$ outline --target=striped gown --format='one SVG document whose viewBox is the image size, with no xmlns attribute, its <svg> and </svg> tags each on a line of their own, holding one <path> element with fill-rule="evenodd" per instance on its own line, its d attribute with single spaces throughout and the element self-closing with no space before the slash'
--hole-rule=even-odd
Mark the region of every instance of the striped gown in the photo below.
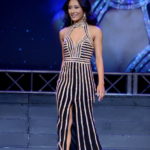
<svg viewBox="0 0 150 150">
<path fill-rule="evenodd" d="M 57 144 L 58 150 L 66 150 L 67 136 L 69 117 L 69 109 L 72 104 L 72 113 L 73 121 L 71 129 L 71 141 L 70 150 L 102 150 L 102 148 L 96 131 L 95 122 L 93 115 L 93 109 L 92 102 L 95 102 L 95 98 L 96 86 L 94 80 L 91 66 L 90 62 L 93 52 L 94 47 L 91 39 L 89 33 L 88 24 L 85 22 L 83 27 L 85 32 L 85 35 L 75 46 L 70 36 L 71 33 L 74 27 L 72 25 L 64 39 L 64 59 L 59 76 L 56 87 L 56 100 L 58 116 L 57 123 L 57 133 L 58 137 L 57 140 Z"/>
</svg>

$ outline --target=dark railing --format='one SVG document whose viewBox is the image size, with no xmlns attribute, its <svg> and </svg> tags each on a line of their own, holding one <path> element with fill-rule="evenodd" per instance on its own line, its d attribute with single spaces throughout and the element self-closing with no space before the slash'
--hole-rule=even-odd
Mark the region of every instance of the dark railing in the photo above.
<svg viewBox="0 0 150 150">
<path fill-rule="evenodd" d="M 24 70 L 0 70 L 0 93 L 40 93 L 51 94 L 55 94 L 56 84 L 59 75 L 59 71 L 54 71 Z M 150 73 L 105 73 L 105 86 L 107 94 L 108 95 L 133 95 L 150 96 Z M 93 73 L 96 85 L 98 80 L 98 76 L 97 72 L 93 72 Z"/>
</svg>

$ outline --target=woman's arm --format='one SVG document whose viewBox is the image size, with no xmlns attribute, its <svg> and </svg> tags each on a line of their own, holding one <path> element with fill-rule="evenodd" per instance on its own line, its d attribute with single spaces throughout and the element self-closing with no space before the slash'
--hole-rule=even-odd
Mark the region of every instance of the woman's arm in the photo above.
<svg viewBox="0 0 150 150">
<path fill-rule="evenodd" d="M 104 81 L 104 68 L 103 64 L 102 51 L 102 32 L 100 28 L 96 27 L 95 26 L 94 37 L 94 44 L 96 59 L 96 64 L 98 75 L 98 80 L 97 93 L 99 96 L 99 101 L 101 98 L 102 100 L 105 94 Z"/>
<path fill-rule="evenodd" d="M 104 69 L 103 65 L 102 50 L 102 33 L 100 29 L 98 28 L 96 28 L 95 31 L 94 45 L 95 49 L 96 60 L 96 64 L 98 73 L 98 84 L 104 84 Z"/>
<path fill-rule="evenodd" d="M 64 29 L 63 29 L 59 31 L 59 37 L 61 45 L 62 53 L 62 60 L 61 69 L 63 65 L 64 55 L 63 40 L 64 42 L 63 38 L 64 40 Z"/>
</svg>

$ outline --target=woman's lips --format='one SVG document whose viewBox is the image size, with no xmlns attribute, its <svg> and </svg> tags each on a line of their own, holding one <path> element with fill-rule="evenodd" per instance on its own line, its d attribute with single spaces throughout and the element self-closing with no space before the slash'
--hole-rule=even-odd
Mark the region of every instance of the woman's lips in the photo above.
<svg viewBox="0 0 150 150">
<path fill-rule="evenodd" d="M 75 14 L 71 15 L 72 18 L 76 18 L 78 15 L 79 14 Z"/>
</svg>

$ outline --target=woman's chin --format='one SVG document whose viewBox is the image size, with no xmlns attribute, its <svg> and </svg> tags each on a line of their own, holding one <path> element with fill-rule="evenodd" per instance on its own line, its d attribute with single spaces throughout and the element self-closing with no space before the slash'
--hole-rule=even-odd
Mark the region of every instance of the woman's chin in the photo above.
<svg viewBox="0 0 150 150">
<path fill-rule="evenodd" d="M 79 19 L 72 19 L 72 20 L 74 23 L 79 21 Z"/>
</svg>

